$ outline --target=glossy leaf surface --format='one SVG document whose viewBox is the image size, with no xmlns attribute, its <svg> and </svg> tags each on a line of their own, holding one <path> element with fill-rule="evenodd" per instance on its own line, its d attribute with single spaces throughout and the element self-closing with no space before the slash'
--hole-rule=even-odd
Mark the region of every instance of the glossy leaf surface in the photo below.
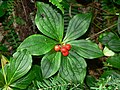
<svg viewBox="0 0 120 90">
<path fill-rule="evenodd" d="M 114 56 L 116 54 L 114 52 L 106 47 L 103 49 L 103 52 L 106 57 L 107 56 Z"/>
<path fill-rule="evenodd" d="M 72 46 L 72 50 L 79 54 L 80 55 L 85 58 L 92 59 L 100 57 L 104 56 L 103 55 L 102 51 L 99 49 L 98 45 L 88 40 L 75 40 L 70 42 L 69 42 Z"/>
<path fill-rule="evenodd" d="M 54 39 L 58 41 L 61 41 L 63 37 L 64 26 L 64 22 L 62 16 L 58 13 L 52 8 L 47 4 L 41 3 L 43 2 L 38 2 L 37 5 L 37 10 L 38 8 L 37 13 L 35 18 L 35 22 L 38 28 L 41 32 L 49 37 Z"/>
<path fill-rule="evenodd" d="M 99 40 L 103 45 L 107 45 L 109 41 L 115 38 L 118 39 L 118 38 L 114 33 L 110 32 L 105 32 L 107 33 L 104 33 L 99 36 Z"/>
<path fill-rule="evenodd" d="M 7 81 L 8 85 L 9 85 L 15 81 L 19 79 L 27 73 L 30 69 L 32 65 L 32 58 L 30 54 L 25 50 L 21 51 L 23 52 L 16 52 L 13 57 L 14 59 L 11 60 L 7 68 Z"/>
<path fill-rule="evenodd" d="M 108 43 L 108 48 L 109 48 L 114 51 L 117 52 L 119 52 L 120 50 L 120 39 L 115 38 L 115 39 L 110 40 Z"/>
<path fill-rule="evenodd" d="M 65 42 L 73 40 L 78 38 L 84 34 L 85 34 L 89 27 L 92 16 L 92 14 L 91 13 L 88 13 L 84 14 L 78 14 L 76 15 L 70 20 L 67 30 L 65 37 L 63 41 Z"/>
<path fill-rule="evenodd" d="M 61 52 L 49 52 L 49 53 L 45 55 L 42 59 L 41 64 L 42 73 L 44 78 L 48 78 L 56 73 L 59 69 L 61 61 Z"/>
<path fill-rule="evenodd" d="M 111 32 L 106 32 L 108 33 L 104 33 L 99 36 L 99 41 L 104 45 L 105 45 L 110 49 L 116 52 L 119 52 L 120 50 L 120 40 L 118 36 Z"/>
<path fill-rule="evenodd" d="M 26 89 L 30 84 L 35 77 L 35 75 L 32 70 L 28 73 L 28 74 L 16 81 L 9 86 L 20 89 Z"/>
<path fill-rule="evenodd" d="M 81 56 L 76 53 L 70 51 L 70 54 L 66 57 L 62 56 L 61 64 L 59 72 L 60 76 L 64 79 L 69 82 L 79 83 L 83 83 L 84 77 L 85 79 L 86 71 L 86 66 L 87 66 L 85 61 Z"/>
<path fill-rule="evenodd" d="M 49 38 L 42 35 L 36 34 L 34 35 L 32 35 L 27 38 L 22 42 L 18 48 L 18 50 L 28 49 L 27 50 L 29 51 L 31 55 L 40 55 L 44 54 L 48 52 L 53 48 L 54 48 L 54 47 L 56 43 L 55 41 Z"/>
<path fill-rule="evenodd" d="M 118 21 L 118 32 L 120 35 L 120 16 L 119 14 Z"/>
</svg>

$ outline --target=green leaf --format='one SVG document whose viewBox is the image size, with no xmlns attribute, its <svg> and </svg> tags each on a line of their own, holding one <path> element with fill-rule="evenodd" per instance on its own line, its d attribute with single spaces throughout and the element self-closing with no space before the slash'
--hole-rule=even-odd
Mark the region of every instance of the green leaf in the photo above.
<svg viewBox="0 0 120 90">
<path fill-rule="evenodd" d="M 98 45 L 94 43 L 89 40 L 76 40 L 69 42 L 72 46 L 72 50 L 79 54 L 80 55 L 85 58 L 92 59 L 100 57 L 104 56 L 103 55 L 102 51 L 99 49 Z"/>
<path fill-rule="evenodd" d="M 115 38 L 118 39 L 118 38 L 114 33 L 110 32 L 106 32 L 104 33 L 99 36 L 99 40 L 103 45 L 107 45 L 109 41 Z"/>
<path fill-rule="evenodd" d="M 10 85 L 10 87 L 12 87 L 21 89 L 25 89 L 29 86 L 27 85 L 30 85 L 32 81 L 35 77 L 35 76 L 32 70 L 29 72 L 29 73 L 21 78 Z"/>
<path fill-rule="evenodd" d="M 47 4 L 45 4 L 41 2 L 37 2 L 37 10 L 38 8 L 37 13 L 35 18 L 35 22 L 39 30 L 44 34 L 51 38 L 61 42 L 63 37 L 64 26 L 64 22 L 62 16 L 58 13 L 51 7 Z"/>
<path fill-rule="evenodd" d="M 114 56 L 116 54 L 111 50 L 109 50 L 105 45 L 105 48 L 103 50 L 104 55 L 107 56 Z"/>
<path fill-rule="evenodd" d="M 32 65 L 32 58 L 30 54 L 25 50 L 24 49 L 21 53 L 20 51 L 15 53 L 13 57 L 14 59 L 10 61 L 9 66 L 7 68 L 7 81 L 8 85 L 9 85 L 19 79 L 27 73 L 30 69 Z"/>
<path fill-rule="evenodd" d="M 63 5 L 59 3 L 63 1 L 61 0 L 50 0 L 48 1 L 52 3 L 52 4 L 57 6 L 57 8 L 59 8 L 62 12 L 64 15 L 64 10 L 62 6 Z"/>
<path fill-rule="evenodd" d="M 34 64 L 33 69 L 35 76 L 35 80 L 40 81 L 44 80 L 43 79 L 41 68 L 39 65 L 35 65 Z"/>
<path fill-rule="evenodd" d="M 111 39 L 108 43 L 108 48 L 116 52 L 119 52 L 120 50 L 120 39 L 114 38 L 116 39 Z"/>
<path fill-rule="evenodd" d="M 4 75 L 3 77 L 2 70 L 0 70 L 0 88 L 2 88 L 5 84 Z"/>
<path fill-rule="evenodd" d="M 120 50 L 120 40 L 118 36 L 111 32 L 106 32 L 108 33 L 101 34 L 99 37 L 99 41 L 103 44 L 105 45 L 110 49 L 114 51 L 119 52 Z"/>
<path fill-rule="evenodd" d="M 60 66 L 61 60 L 61 52 L 52 52 L 52 51 L 48 53 L 42 58 L 41 65 L 42 73 L 44 78 L 48 78 L 55 74 L 58 70 Z"/>
<path fill-rule="evenodd" d="M 111 70 L 105 70 L 101 76 L 101 78 L 105 78 L 109 76 L 113 76 L 119 78 L 120 78 L 120 71 L 118 70 L 113 70 L 109 69 Z"/>
<path fill-rule="evenodd" d="M 116 56 L 109 57 L 106 61 L 111 65 L 116 68 L 119 68 L 120 70 L 120 55 L 116 55 Z"/>
<path fill-rule="evenodd" d="M 83 83 L 84 79 L 86 75 L 86 66 L 87 66 L 85 61 L 81 56 L 76 53 L 70 51 L 70 54 L 66 57 L 62 56 L 62 59 L 60 68 L 59 73 L 62 78 L 69 82 L 79 83 Z"/>
<path fill-rule="evenodd" d="M 32 35 L 27 38 L 22 42 L 18 48 L 18 50 L 28 49 L 27 50 L 29 51 L 31 55 L 40 55 L 44 54 L 48 52 L 53 48 L 54 48 L 54 47 L 56 43 L 55 41 L 45 36 L 36 34 L 34 35 Z"/>
<path fill-rule="evenodd" d="M 118 32 L 120 35 L 120 16 L 119 14 L 118 21 Z"/>
<path fill-rule="evenodd" d="M 92 14 L 91 13 L 87 13 L 85 14 L 80 14 L 76 15 L 70 20 L 69 25 L 67 29 L 66 35 L 63 41 L 65 42 L 73 40 L 78 38 L 84 34 L 85 34 L 89 27 L 92 16 Z"/>
</svg>

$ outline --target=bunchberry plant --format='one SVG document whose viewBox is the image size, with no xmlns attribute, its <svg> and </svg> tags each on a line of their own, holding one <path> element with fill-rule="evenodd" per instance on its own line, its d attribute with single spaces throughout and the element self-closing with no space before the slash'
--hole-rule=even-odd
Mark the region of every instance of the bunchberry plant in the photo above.
<svg viewBox="0 0 120 90">
<path fill-rule="evenodd" d="M 69 82 L 80 83 L 82 83 L 86 75 L 86 68 L 87 66 L 84 58 L 90 59 L 97 58 L 103 56 L 102 52 L 96 44 L 88 40 L 78 40 L 79 37 L 86 33 L 86 32 L 89 27 L 91 21 L 92 15 L 91 13 L 83 13 L 74 16 L 70 21 L 65 35 L 63 35 L 64 33 L 64 21 L 62 15 L 55 10 L 50 6 L 41 2 L 37 2 L 37 11 L 35 19 L 35 22 L 37 27 L 42 34 L 38 34 L 32 35 L 25 39 L 18 48 L 17 51 L 21 51 L 25 49 L 32 55 L 38 56 L 40 55 L 44 55 L 41 61 L 40 60 L 43 78 L 48 78 L 56 74 L 57 74 L 64 79 Z"/>
</svg>

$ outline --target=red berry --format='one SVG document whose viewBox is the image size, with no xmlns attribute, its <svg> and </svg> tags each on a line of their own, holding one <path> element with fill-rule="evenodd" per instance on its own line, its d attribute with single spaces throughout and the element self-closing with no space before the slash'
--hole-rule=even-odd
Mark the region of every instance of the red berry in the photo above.
<svg viewBox="0 0 120 90">
<path fill-rule="evenodd" d="M 66 47 L 62 46 L 61 51 L 62 53 L 68 51 Z"/>
<path fill-rule="evenodd" d="M 56 45 L 54 48 L 54 50 L 58 52 L 58 50 L 59 52 L 61 48 L 60 45 Z"/>
<path fill-rule="evenodd" d="M 66 44 L 65 47 L 68 49 L 66 50 L 70 50 L 71 49 L 71 45 L 70 44 Z"/>
<path fill-rule="evenodd" d="M 63 56 L 68 56 L 69 55 L 69 51 L 67 50 L 66 52 L 62 52 Z"/>
</svg>

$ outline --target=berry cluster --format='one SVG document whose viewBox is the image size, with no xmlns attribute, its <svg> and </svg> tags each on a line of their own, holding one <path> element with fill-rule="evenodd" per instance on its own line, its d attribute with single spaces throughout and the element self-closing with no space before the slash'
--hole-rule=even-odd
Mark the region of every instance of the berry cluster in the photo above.
<svg viewBox="0 0 120 90">
<path fill-rule="evenodd" d="M 71 49 L 71 45 L 69 44 L 65 44 L 67 45 L 56 45 L 54 48 L 54 49 L 56 52 L 61 51 L 62 55 L 64 56 L 68 56 L 69 54 L 69 50 Z"/>
</svg>

